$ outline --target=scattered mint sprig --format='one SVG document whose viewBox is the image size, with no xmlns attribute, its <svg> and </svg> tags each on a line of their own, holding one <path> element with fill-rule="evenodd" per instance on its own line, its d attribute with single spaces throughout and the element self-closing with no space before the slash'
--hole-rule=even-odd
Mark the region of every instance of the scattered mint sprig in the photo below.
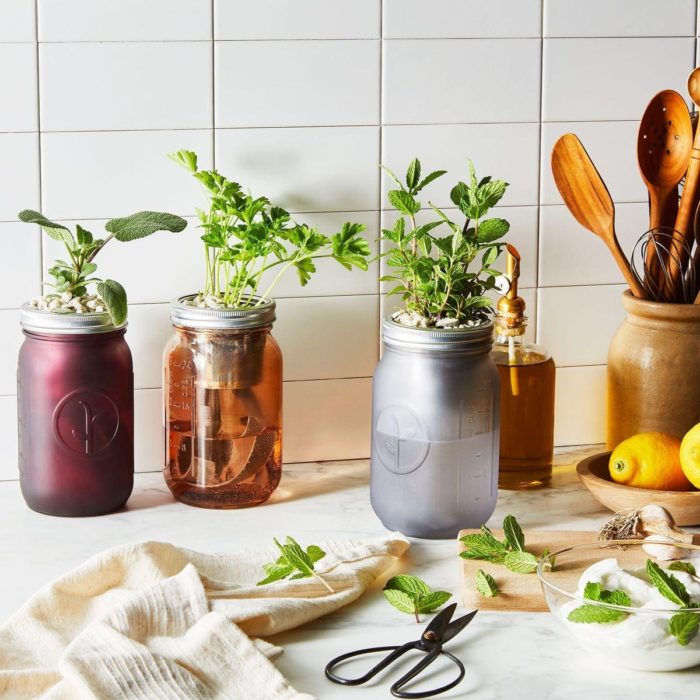
<svg viewBox="0 0 700 700">
<path fill-rule="evenodd" d="M 495 597 L 500 595 L 500 591 L 493 577 L 489 574 L 481 569 L 479 569 L 476 574 L 475 581 L 475 585 L 478 592 L 485 597 Z"/>
<path fill-rule="evenodd" d="M 434 591 L 420 578 L 410 575 L 397 575 L 388 580 L 383 591 L 388 602 L 399 611 L 415 616 L 416 622 L 420 622 L 419 614 L 429 614 L 434 612 L 452 597 L 451 593 L 444 591 Z"/>
<path fill-rule="evenodd" d="M 314 570 L 315 563 L 325 557 L 326 553 L 316 545 L 311 545 L 305 550 L 294 538 L 287 536 L 284 545 L 274 538 L 274 542 L 282 555 L 274 562 L 268 563 L 263 565 L 267 577 L 256 583 L 257 586 L 266 585 L 284 579 L 296 580 L 302 578 L 313 577 L 320 581 L 330 592 L 334 592 L 330 585 Z"/>
<path fill-rule="evenodd" d="M 628 616 L 626 612 L 594 605 L 584 604 L 571 611 L 567 617 L 569 621 L 577 623 L 614 623 L 624 619 Z M 618 606 L 629 607 L 632 601 L 624 591 L 602 589 L 599 582 L 588 582 L 584 589 L 584 598 L 590 600 Z"/>
<path fill-rule="evenodd" d="M 527 574 L 532 573 L 537 569 L 538 559 L 534 554 L 526 551 L 524 533 L 514 516 L 509 515 L 504 518 L 503 525 L 505 541 L 498 540 L 490 529 L 482 524 L 480 533 L 464 535 L 460 540 L 466 546 L 466 550 L 460 553 L 461 558 L 481 560 L 504 564 L 508 569 L 517 573 Z"/>
<path fill-rule="evenodd" d="M 695 637 L 700 629 L 700 611 L 697 605 L 693 604 L 685 586 L 680 580 L 651 560 L 646 561 L 646 570 L 650 581 L 663 596 L 680 607 L 680 611 L 674 614 L 669 621 L 668 632 L 675 637 L 681 646 L 687 646 Z M 570 611 L 567 620 L 577 623 L 613 623 L 624 619 L 629 615 L 625 611 L 585 604 Z M 631 607 L 631 600 L 625 592 L 602 590 L 599 582 L 588 582 L 584 590 L 584 598 L 612 605 L 627 607 Z M 668 569 L 688 572 L 695 571 L 694 566 L 675 561 Z"/>
</svg>

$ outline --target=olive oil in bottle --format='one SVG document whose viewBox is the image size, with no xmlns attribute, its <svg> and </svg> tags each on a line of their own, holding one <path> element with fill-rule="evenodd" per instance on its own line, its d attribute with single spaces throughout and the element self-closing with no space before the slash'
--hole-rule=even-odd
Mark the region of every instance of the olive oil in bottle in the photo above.
<svg viewBox="0 0 700 700">
<path fill-rule="evenodd" d="M 555 365 L 548 351 L 540 346 L 523 342 L 527 322 L 524 300 L 518 296 L 517 282 L 520 270 L 520 255 L 512 245 L 507 245 L 507 275 L 511 288 L 498 302 L 495 323 L 496 336 L 493 349 L 493 358 L 498 368 L 500 379 L 500 436 L 499 487 L 506 489 L 527 489 L 545 485 L 551 480 L 553 455 Z"/>
</svg>

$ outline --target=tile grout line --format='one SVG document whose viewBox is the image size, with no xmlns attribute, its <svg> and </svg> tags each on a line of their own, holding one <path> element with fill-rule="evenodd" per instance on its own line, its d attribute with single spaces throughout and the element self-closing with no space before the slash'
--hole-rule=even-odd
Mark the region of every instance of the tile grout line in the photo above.
<svg viewBox="0 0 700 700">
<path fill-rule="evenodd" d="M 34 6 L 35 14 L 36 74 L 36 99 L 37 133 L 36 137 L 37 147 L 37 175 L 38 197 L 39 209 L 43 212 L 43 145 L 41 121 L 41 100 L 40 77 L 40 53 L 39 30 L 39 0 L 35 0 Z M 44 250 L 43 233 L 40 228 L 38 232 L 39 238 L 39 288 L 37 291 L 37 296 L 41 296 L 43 289 L 43 258 Z"/>
<path fill-rule="evenodd" d="M 215 0 L 211 0 L 211 24 L 210 28 L 211 34 L 211 79 L 212 101 L 212 114 L 211 118 L 212 134 L 212 168 L 216 169 L 216 77 L 216 49 L 215 32 L 216 12 L 215 8 L 216 4 Z"/>
<path fill-rule="evenodd" d="M 383 159 L 384 102 L 383 96 L 384 88 L 384 17 L 383 6 L 384 0 L 380 0 L 379 5 L 379 118 L 378 160 L 380 164 Z M 376 320 L 378 326 L 377 349 L 377 360 L 381 359 L 382 349 L 382 284 L 380 280 L 382 273 L 382 264 L 381 260 L 382 246 L 381 238 L 382 222 L 381 206 L 382 202 L 382 184 L 383 176 L 380 168 L 378 180 L 378 203 L 379 211 L 378 220 L 377 251 L 379 256 L 377 272 L 378 316 Z"/>
<path fill-rule="evenodd" d="M 539 304 L 541 245 L 540 229 L 542 212 L 541 205 L 542 182 L 543 176 L 542 154 L 543 142 L 543 126 L 542 122 L 544 93 L 544 22 L 547 0 L 540 3 L 540 54 L 539 87 L 539 114 L 538 137 L 537 162 L 538 182 L 537 191 L 536 236 L 535 286 L 535 331 L 534 336 L 536 345 L 539 341 L 540 329 Z"/>
</svg>

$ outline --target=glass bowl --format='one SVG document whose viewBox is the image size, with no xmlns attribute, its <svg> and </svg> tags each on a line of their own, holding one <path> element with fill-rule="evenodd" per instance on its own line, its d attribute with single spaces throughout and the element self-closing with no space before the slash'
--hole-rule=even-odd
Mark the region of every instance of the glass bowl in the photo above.
<svg viewBox="0 0 700 700">
<path fill-rule="evenodd" d="M 548 606 L 562 628 L 583 649 L 603 661 L 621 668 L 652 671 L 673 671 L 690 668 L 700 664 L 700 632 L 684 645 L 671 632 L 671 620 L 679 611 L 679 605 L 666 598 L 653 586 L 647 573 L 647 561 L 651 560 L 683 583 L 692 603 L 700 607 L 700 577 L 679 570 L 667 571 L 672 561 L 657 559 L 653 554 L 667 554 L 670 546 L 654 544 L 654 548 L 665 547 L 650 553 L 644 549 L 650 545 L 642 540 L 599 541 L 567 548 L 548 554 L 540 560 L 537 571 Z M 598 583 L 603 590 L 624 590 L 629 596 L 632 605 L 618 605 L 584 598 L 584 587 L 587 582 Z M 674 554 L 691 563 L 700 575 L 700 546 L 677 543 Z M 681 610 L 686 616 L 673 624 L 688 629 L 700 622 L 700 608 Z M 585 605 L 590 607 L 573 614 L 574 622 L 569 618 L 573 610 Z"/>
</svg>

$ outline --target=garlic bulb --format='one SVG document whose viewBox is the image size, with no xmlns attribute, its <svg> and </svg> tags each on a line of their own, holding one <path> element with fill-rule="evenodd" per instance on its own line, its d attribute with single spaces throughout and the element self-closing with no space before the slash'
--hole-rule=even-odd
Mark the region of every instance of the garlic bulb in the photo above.
<svg viewBox="0 0 700 700">
<path fill-rule="evenodd" d="M 648 505 L 641 509 L 618 513 L 600 529 L 599 540 L 610 540 L 646 538 L 653 534 L 678 543 L 687 544 L 693 543 L 693 535 L 677 527 L 673 518 L 669 511 L 660 505 Z"/>
<path fill-rule="evenodd" d="M 642 547 L 647 554 L 652 557 L 661 561 L 666 561 L 684 559 L 689 555 L 687 549 L 676 546 L 677 540 L 661 535 L 650 535 L 644 539 L 644 543 Z"/>
</svg>

